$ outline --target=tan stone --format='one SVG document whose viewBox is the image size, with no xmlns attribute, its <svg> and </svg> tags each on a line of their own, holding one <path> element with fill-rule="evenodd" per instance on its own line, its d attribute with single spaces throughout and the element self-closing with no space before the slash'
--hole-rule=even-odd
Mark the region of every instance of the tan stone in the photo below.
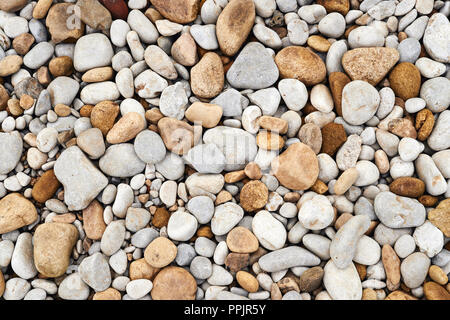
<svg viewBox="0 0 450 320">
<path fill-rule="evenodd" d="M 161 119 L 158 123 L 158 128 L 160 132 L 161 137 L 167 149 L 171 151 L 180 155 L 187 153 L 194 145 L 194 128 L 186 122 L 172 118 L 166 117 Z"/>
<path fill-rule="evenodd" d="M 260 168 L 258 164 L 254 162 L 250 162 L 245 166 L 244 171 L 245 174 L 248 178 L 252 179 L 257 180 L 261 179 L 262 175 L 261 169 Z"/>
<path fill-rule="evenodd" d="M 92 126 L 101 130 L 103 135 L 106 136 L 111 128 L 113 127 L 116 118 L 119 113 L 119 106 L 115 103 L 111 101 L 102 101 L 95 106 L 92 110 L 90 119 Z"/>
<path fill-rule="evenodd" d="M 222 62 L 220 58 L 216 53 L 212 52 L 207 52 L 195 66 L 191 68 L 191 88 L 193 93 L 199 97 L 204 98 L 212 98 L 219 94 L 222 90 L 224 85 L 224 71 Z"/>
<path fill-rule="evenodd" d="M 243 170 L 237 170 L 239 171 L 234 171 L 226 173 L 224 176 L 225 182 L 228 183 L 234 183 L 240 181 L 245 178 L 245 171 Z"/>
<path fill-rule="evenodd" d="M 389 81 L 390 85 L 396 96 L 397 96 L 406 101 L 407 100 L 414 97 L 417 97 L 419 93 L 421 84 L 421 76 L 419 71 L 417 67 L 413 64 L 409 62 L 402 62 L 396 66 L 391 72 L 389 76 Z"/>
<path fill-rule="evenodd" d="M 144 14 L 145 14 L 145 16 L 155 24 L 156 21 L 164 19 L 164 17 L 155 9 L 151 7 L 147 9 Z"/>
<path fill-rule="evenodd" d="M 92 300 L 121 300 L 121 295 L 119 291 L 113 288 L 109 288 L 105 290 L 100 292 L 96 292 L 93 297 Z"/>
<path fill-rule="evenodd" d="M 306 144 L 308 146 L 312 149 L 315 154 L 317 154 L 320 152 L 322 145 L 322 137 L 321 128 L 315 124 L 313 123 L 304 123 L 306 124 L 302 125 L 298 133 L 298 137 L 302 143 Z"/>
<path fill-rule="evenodd" d="M 319 266 L 315 266 L 303 272 L 299 279 L 299 289 L 302 291 L 311 292 L 319 288 L 322 282 L 323 277 L 324 273 L 323 268 Z"/>
<path fill-rule="evenodd" d="M 448 277 L 446 273 L 440 267 L 436 265 L 431 265 L 428 272 L 431 279 L 437 283 L 441 285 L 446 285 L 448 282 Z"/>
<path fill-rule="evenodd" d="M 52 218 L 52 222 L 65 223 L 71 224 L 72 223 L 76 220 L 76 216 L 74 214 L 70 213 L 66 213 L 64 214 L 60 214 L 56 215 Z"/>
<path fill-rule="evenodd" d="M 15 12 L 23 8 L 28 2 L 28 0 L 0 0 L 0 10 L 2 10 L 8 12 Z"/>
<path fill-rule="evenodd" d="M 418 299 L 402 291 L 398 290 L 390 293 L 385 299 L 386 300 L 418 300 Z"/>
<path fill-rule="evenodd" d="M 362 80 L 368 82 L 374 86 L 378 84 L 398 61 L 400 57 L 399 53 L 396 48 L 378 47 L 373 47 L 371 48 L 357 48 L 346 52 L 342 58 L 342 65 L 347 74 L 349 75 L 352 80 Z"/>
<path fill-rule="evenodd" d="M 86 233 L 87 237 L 93 240 L 100 240 L 106 228 L 106 224 L 105 224 L 103 216 L 104 208 L 97 200 L 93 200 L 89 205 L 89 206 L 82 211 L 83 217 L 83 228 Z"/>
<path fill-rule="evenodd" d="M 271 300 L 280 300 L 282 299 L 282 295 L 280 290 L 277 284 L 276 283 L 272 283 L 270 292 L 271 298 Z"/>
<path fill-rule="evenodd" d="M 341 195 L 345 193 L 353 184 L 358 178 L 359 174 L 358 170 L 354 167 L 346 170 L 345 170 L 337 180 L 334 186 L 334 193 L 337 195 Z"/>
<path fill-rule="evenodd" d="M 71 76 L 74 71 L 73 62 L 71 58 L 67 56 L 60 56 L 52 59 L 49 64 L 49 70 L 51 74 L 55 77 L 62 76 Z"/>
<path fill-rule="evenodd" d="M 425 191 L 425 183 L 421 180 L 417 178 L 411 177 L 399 177 L 392 182 L 389 187 L 391 192 L 401 196 L 409 197 L 413 198 L 417 198 L 422 195 Z"/>
<path fill-rule="evenodd" d="M 365 288 L 364 290 L 363 288 L 362 299 L 363 300 L 377 300 L 377 295 L 374 289 L 370 288 Z"/>
<path fill-rule="evenodd" d="M 166 208 L 162 207 L 158 207 L 160 208 L 157 208 L 155 213 L 151 221 L 153 226 L 158 227 L 156 228 L 161 228 L 165 226 L 167 226 L 170 216 L 170 215 Z"/>
<path fill-rule="evenodd" d="M 238 271 L 236 275 L 236 279 L 240 286 L 248 292 L 251 293 L 257 292 L 259 288 L 259 284 L 257 279 L 252 275 L 249 273 L 245 271 Z"/>
<path fill-rule="evenodd" d="M 151 292 L 151 296 L 153 300 L 194 300 L 196 295 L 197 285 L 194 277 L 186 270 L 181 267 L 171 266 L 165 268 L 158 273 L 153 282 L 153 288 Z"/>
<path fill-rule="evenodd" d="M 93 83 L 107 81 L 112 79 L 114 70 L 110 67 L 98 67 L 100 68 L 95 68 L 87 71 L 83 74 L 82 79 L 82 81 L 90 83 Z"/>
<path fill-rule="evenodd" d="M 244 185 L 241 190 L 240 195 L 240 204 L 243 209 L 250 212 L 263 208 L 266 204 L 268 200 L 268 189 L 265 184 L 258 180 L 252 180 Z"/>
<path fill-rule="evenodd" d="M 33 105 L 35 101 L 36 100 L 32 97 L 26 94 L 25 94 L 20 98 L 20 102 L 19 103 L 21 108 L 25 110 L 26 110 L 30 109 Z"/>
<path fill-rule="evenodd" d="M 74 42 L 81 37 L 84 33 L 85 26 L 83 22 L 79 21 L 79 23 L 70 24 L 66 23 L 69 21 L 73 21 L 74 15 L 73 3 L 57 3 L 51 7 L 48 13 L 46 20 L 46 25 L 51 35 L 52 41 L 56 44 L 65 41 L 70 42 Z"/>
<path fill-rule="evenodd" d="M 16 230 L 22 227 L 30 224 L 36 221 L 37 217 L 37 211 L 33 203 L 18 193 L 11 193 L 3 197 L 0 201 L 0 235 L 11 231 Z"/>
<path fill-rule="evenodd" d="M 217 38 L 221 51 L 228 56 L 232 56 L 236 54 L 250 33 L 255 20 L 255 6 L 253 0 L 235 0 L 228 3 L 219 16 L 216 25 L 216 30 Z"/>
<path fill-rule="evenodd" d="M 410 120 L 406 118 L 400 118 L 396 119 L 392 119 L 388 124 L 388 131 L 402 138 L 407 137 L 414 139 L 418 138 L 417 137 L 417 133 L 411 120 Z"/>
<path fill-rule="evenodd" d="M 194 21 L 197 17 L 198 13 L 200 9 L 200 0 L 173 0 L 169 1 L 165 0 L 150 0 L 151 4 L 152 3 L 162 16 L 174 22 L 185 24 Z"/>
<path fill-rule="evenodd" d="M 15 73 L 19 70 L 22 65 L 23 61 L 22 57 L 21 57 L 17 55 L 9 55 L 0 60 L 0 77 L 6 77 L 11 75 Z"/>
<path fill-rule="evenodd" d="M 428 218 L 433 225 L 434 225 L 442 231 L 446 237 L 450 237 L 450 209 L 448 208 L 441 208 L 437 208 L 432 210 L 428 212 Z"/>
<path fill-rule="evenodd" d="M 230 271 L 235 272 L 236 272 L 247 267 L 250 263 L 249 258 L 250 260 L 250 255 L 247 253 L 235 253 L 233 252 L 228 254 L 225 260 L 225 265 Z"/>
<path fill-rule="evenodd" d="M 387 279 L 386 283 L 388 289 L 392 291 L 398 289 L 400 285 L 401 276 L 400 267 L 400 260 L 394 250 L 389 244 L 385 244 L 382 248 L 382 261 L 386 274 Z"/>
<path fill-rule="evenodd" d="M 224 203 L 229 201 L 232 199 L 232 195 L 227 191 L 226 190 L 222 190 L 217 194 L 215 202 L 214 202 L 216 206 L 217 206 Z"/>
<path fill-rule="evenodd" d="M 45 17 L 53 2 L 53 0 L 39 0 L 35 6 L 33 10 L 33 18 L 38 20 L 41 19 L 45 18 Z"/>
<path fill-rule="evenodd" d="M 151 242 L 147 247 L 144 252 L 144 257 L 146 262 L 151 266 L 155 268 L 162 268 L 170 264 L 175 258 L 177 254 L 177 248 L 172 241 L 167 238 L 163 237 L 158 237 Z"/>
<path fill-rule="evenodd" d="M 196 64 L 198 60 L 197 47 L 195 41 L 188 31 L 181 35 L 173 44 L 171 48 L 171 54 L 175 61 L 185 66 L 192 66 Z"/>
<path fill-rule="evenodd" d="M 21 55 L 25 55 L 30 49 L 32 45 L 35 41 L 35 39 L 33 35 L 29 33 L 24 33 L 14 38 L 14 39 L 12 43 L 13 47 L 17 53 Z"/>
<path fill-rule="evenodd" d="M 313 185 L 312 187 L 311 185 L 311 191 L 313 191 L 319 194 L 324 194 L 327 190 L 328 192 L 328 187 L 324 182 L 319 179 L 317 179 Z"/>
<path fill-rule="evenodd" d="M 288 123 L 286 120 L 279 118 L 265 115 L 258 118 L 258 124 L 264 129 L 278 133 L 284 135 L 287 131 L 288 127 Z"/>
<path fill-rule="evenodd" d="M 97 0 L 78 0 L 77 5 L 78 9 L 76 13 L 77 17 L 79 18 L 86 24 L 92 28 L 98 30 L 109 30 L 112 23 L 112 17 L 110 12 Z"/>
<path fill-rule="evenodd" d="M 258 240 L 254 234 L 248 229 L 244 227 L 239 226 L 234 228 L 229 232 L 227 236 L 226 241 L 228 247 L 232 252 L 241 253 L 250 253 L 254 252 L 258 250 L 259 244 Z"/>
<path fill-rule="evenodd" d="M 3 274 L 1 270 L 0 271 L 0 298 L 1 298 L 5 290 L 5 282 Z"/>
<path fill-rule="evenodd" d="M 136 137 L 138 133 L 145 129 L 146 125 L 146 121 L 139 113 L 135 112 L 128 112 L 116 123 L 114 125 L 108 133 L 106 137 L 107 142 L 111 144 L 115 144 L 127 142 Z"/>
<path fill-rule="evenodd" d="M 427 282 L 425 282 L 423 287 L 424 291 L 424 294 L 427 300 L 450 300 L 450 294 L 446 289 L 435 282 L 431 281 Z"/>
<path fill-rule="evenodd" d="M 273 173 L 282 185 L 287 188 L 295 190 L 305 190 L 311 187 L 317 179 L 319 172 L 319 167 L 317 158 L 313 150 L 305 144 L 301 143 L 294 143 L 287 148 L 282 154 L 273 160 L 271 164 Z"/>
<path fill-rule="evenodd" d="M 199 102 L 195 102 L 185 111 L 185 117 L 190 121 L 196 123 L 200 123 L 203 127 L 208 128 L 212 128 L 216 126 L 219 122 L 221 118 L 223 113 L 223 109 L 218 105 L 206 103 Z"/>
<path fill-rule="evenodd" d="M 39 83 L 45 86 L 48 86 L 52 80 L 48 68 L 49 67 L 43 66 L 39 68 L 36 73 L 36 77 Z"/>
<path fill-rule="evenodd" d="M 59 116 L 61 117 L 65 117 L 70 115 L 71 113 L 71 109 L 69 106 L 62 104 L 57 104 L 54 108 L 55 113 Z"/>
<path fill-rule="evenodd" d="M 145 116 L 146 120 L 154 124 L 157 124 L 159 120 L 163 118 L 164 116 L 158 108 L 153 108 L 151 109 L 146 111 Z"/>
<path fill-rule="evenodd" d="M 321 82 L 326 78 L 326 68 L 325 64 L 319 56 L 310 50 L 299 46 L 289 46 L 278 52 L 275 58 L 275 62 L 279 69 L 281 78 L 294 78 L 301 81 L 308 86 L 312 86 Z"/>
<path fill-rule="evenodd" d="M 309 37 L 307 41 L 308 46 L 309 46 L 315 50 L 323 53 L 328 52 L 329 48 L 330 48 L 331 44 L 327 39 L 321 36 L 315 35 L 313 35 Z"/>
<path fill-rule="evenodd" d="M 317 0 L 317 4 L 324 6 L 327 12 L 327 13 L 334 12 L 338 12 L 345 16 L 348 12 L 350 9 L 350 1 L 348 0 Z"/>
<path fill-rule="evenodd" d="M 9 99 L 10 98 L 8 92 L 2 84 L 0 84 L 0 111 L 1 111 L 5 110 Z"/>
<path fill-rule="evenodd" d="M 269 131 L 261 131 L 257 134 L 256 138 L 256 142 L 258 146 L 259 147 L 266 150 L 280 150 L 284 145 L 284 141 L 282 137 L 276 133 L 273 133 Z"/>
<path fill-rule="evenodd" d="M 74 246 L 78 238 L 78 232 L 76 227 L 71 224 L 61 223 L 46 223 L 38 225 L 35 231 L 33 239 L 34 251 L 34 262 L 37 270 L 43 275 L 47 277 L 59 277 L 65 273 L 69 264 L 70 257 Z"/>
<path fill-rule="evenodd" d="M 277 284 L 282 294 L 285 294 L 290 291 L 295 291 L 299 293 L 300 293 L 300 290 L 298 285 L 296 281 L 293 276 L 285 276 L 285 277 L 277 282 Z"/>
<path fill-rule="evenodd" d="M 142 258 L 131 262 L 129 269 L 129 272 L 130 280 L 143 279 L 153 280 L 157 274 L 160 270 L 159 268 L 155 268 L 151 266 L 146 262 L 144 258 Z"/>
</svg>

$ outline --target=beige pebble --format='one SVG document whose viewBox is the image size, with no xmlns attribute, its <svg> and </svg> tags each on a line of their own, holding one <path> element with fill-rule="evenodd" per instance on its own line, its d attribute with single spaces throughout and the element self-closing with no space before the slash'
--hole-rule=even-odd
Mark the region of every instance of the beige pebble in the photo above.
<svg viewBox="0 0 450 320">
<path fill-rule="evenodd" d="M 334 186 L 334 193 L 337 195 L 341 195 L 345 193 L 353 184 L 358 178 L 359 174 L 358 170 L 354 167 L 348 169 L 343 172 L 336 182 Z"/>
<path fill-rule="evenodd" d="M 106 137 L 107 142 L 111 144 L 116 144 L 126 142 L 136 137 L 138 133 L 145 129 L 146 125 L 146 121 L 139 113 L 135 112 L 128 112 L 115 124 L 108 133 Z"/>
<path fill-rule="evenodd" d="M 151 266 L 155 268 L 162 268 L 170 264 L 175 258 L 177 254 L 177 248 L 172 241 L 167 238 L 163 237 L 158 237 L 149 244 L 145 250 L 144 254 L 144 258 L 147 263 Z"/>
</svg>

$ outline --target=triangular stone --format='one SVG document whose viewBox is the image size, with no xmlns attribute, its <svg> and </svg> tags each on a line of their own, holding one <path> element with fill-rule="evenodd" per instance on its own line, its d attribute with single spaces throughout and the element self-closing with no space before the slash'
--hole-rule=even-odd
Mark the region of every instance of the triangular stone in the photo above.
<svg viewBox="0 0 450 320">
<path fill-rule="evenodd" d="M 399 53 L 396 48 L 376 47 L 372 47 L 370 48 L 359 48 L 348 51 L 343 55 L 342 64 L 345 71 L 350 77 L 353 80 L 361 80 L 366 81 L 375 86 L 380 82 L 397 62 L 399 59 Z"/>
</svg>

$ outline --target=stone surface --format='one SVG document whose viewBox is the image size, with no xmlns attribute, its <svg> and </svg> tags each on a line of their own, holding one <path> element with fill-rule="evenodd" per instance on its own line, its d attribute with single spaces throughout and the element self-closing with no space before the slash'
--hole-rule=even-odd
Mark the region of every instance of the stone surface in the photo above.
<svg viewBox="0 0 450 320">
<path fill-rule="evenodd" d="M 77 230 L 73 225 L 64 223 L 45 223 L 38 226 L 35 231 L 33 238 L 33 246 L 34 262 L 37 270 L 43 275 L 47 277 L 58 277 L 62 275 L 66 272 L 73 247 L 78 239 L 79 234 Z"/>
<path fill-rule="evenodd" d="M 310 147 L 302 143 L 295 143 L 290 146 L 279 156 L 272 161 L 272 169 L 274 174 L 283 186 L 295 190 L 305 190 L 312 186 L 317 178 L 319 170 L 318 162 L 315 154 Z"/>
</svg>

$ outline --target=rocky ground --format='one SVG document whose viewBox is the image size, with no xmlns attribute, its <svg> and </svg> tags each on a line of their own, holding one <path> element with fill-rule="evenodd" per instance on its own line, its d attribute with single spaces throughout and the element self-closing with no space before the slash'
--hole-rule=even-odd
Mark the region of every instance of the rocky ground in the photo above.
<svg viewBox="0 0 450 320">
<path fill-rule="evenodd" d="M 0 0 L 0 299 L 8 300 L 249 299 L 253 300 L 404 299 L 450 300 L 448 277 L 450 270 L 450 71 L 450 1 L 416 0 L 127 0 Z"/>
</svg>

